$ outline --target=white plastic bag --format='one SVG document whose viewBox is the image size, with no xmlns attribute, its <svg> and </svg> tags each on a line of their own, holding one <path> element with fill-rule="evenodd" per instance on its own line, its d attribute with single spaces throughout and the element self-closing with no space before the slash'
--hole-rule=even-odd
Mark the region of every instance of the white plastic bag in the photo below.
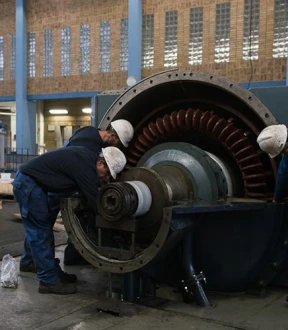
<svg viewBox="0 0 288 330">
<path fill-rule="evenodd" d="M 1 287 L 8 288 L 17 288 L 18 286 L 18 277 L 19 269 L 17 261 L 11 256 L 8 254 L 3 256 L 1 268 Z"/>
</svg>

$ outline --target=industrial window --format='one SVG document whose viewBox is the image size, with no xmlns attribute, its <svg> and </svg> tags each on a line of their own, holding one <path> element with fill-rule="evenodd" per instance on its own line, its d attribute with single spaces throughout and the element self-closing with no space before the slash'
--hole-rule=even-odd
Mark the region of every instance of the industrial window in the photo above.
<svg viewBox="0 0 288 330">
<path fill-rule="evenodd" d="M 111 53 L 110 46 L 110 23 L 108 22 L 101 22 L 100 25 L 100 45 L 99 64 L 99 68 L 100 72 L 109 72 L 110 70 L 110 57 Z"/>
<path fill-rule="evenodd" d="M 10 77 L 13 81 L 15 79 L 16 63 L 16 37 L 15 35 L 11 35 L 10 38 L 11 51 L 10 56 Z"/>
<path fill-rule="evenodd" d="M 45 77 L 49 77 L 53 76 L 53 31 L 51 30 L 45 30 L 44 33 L 44 55 L 43 72 L 43 76 Z"/>
<path fill-rule="evenodd" d="M 259 18 L 260 4 L 260 0 L 245 0 L 244 7 L 244 17 L 243 40 L 243 60 L 257 60 L 259 51 Z"/>
<path fill-rule="evenodd" d="M 36 33 L 34 32 L 29 32 L 28 35 L 28 47 L 27 51 L 28 69 L 27 71 L 28 77 L 32 78 L 35 77 L 36 73 Z"/>
<path fill-rule="evenodd" d="M 120 44 L 120 70 L 123 71 L 127 71 L 128 67 L 128 19 L 122 19 L 121 22 Z"/>
<path fill-rule="evenodd" d="M 2 36 L 0 36 L 0 80 L 4 80 L 4 37 Z"/>
<path fill-rule="evenodd" d="M 215 54 L 214 59 L 216 63 L 229 62 L 230 54 L 230 2 L 218 4 L 216 6 L 216 22 L 215 45 Z"/>
<path fill-rule="evenodd" d="M 61 29 L 61 75 L 64 76 L 69 76 L 71 73 L 71 28 L 69 27 L 65 27 Z"/>
<path fill-rule="evenodd" d="M 288 0 L 275 0 L 274 11 L 274 28 L 273 51 L 273 57 L 276 58 L 283 57 L 287 57 L 288 49 Z"/>
<path fill-rule="evenodd" d="M 142 19 L 142 67 L 145 68 L 153 68 L 154 64 L 154 15 L 144 15 Z"/>
<path fill-rule="evenodd" d="M 164 60 L 164 66 L 166 67 L 170 67 L 177 66 L 177 28 L 178 20 L 177 11 L 169 11 L 171 12 L 166 12 L 165 23 L 165 39 Z"/>
<path fill-rule="evenodd" d="M 80 30 L 80 74 L 88 74 L 90 71 L 90 25 L 88 24 L 83 24 L 85 25 L 81 25 Z"/>
<path fill-rule="evenodd" d="M 198 64 L 202 64 L 202 58 L 203 36 L 203 7 L 199 7 L 195 8 L 191 8 L 190 11 L 190 25 L 189 46 L 189 64 L 192 65 Z"/>
</svg>

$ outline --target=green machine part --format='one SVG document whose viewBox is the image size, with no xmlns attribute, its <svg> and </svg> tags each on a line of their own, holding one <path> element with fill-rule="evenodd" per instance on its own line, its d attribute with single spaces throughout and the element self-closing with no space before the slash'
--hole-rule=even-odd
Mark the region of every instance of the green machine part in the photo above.
<svg viewBox="0 0 288 330">
<path fill-rule="evenodd" d="M 110 107 L 119 97 L 119 96 L 123 93 L 119 92 L 112 94 L 98 94 L 93 97 L 91 101 L 91 106 L 92 110 L 91 117 L 91 125 L 95 127 L 98 127 L 102 119 L 107 111 Z"/>
<path fill-rule="evenodd" d="M 255 88 L 251 88 L 250 91 L 269 109 L 276 119 L 280 124 L 284 124 L 288 126 L 288 87 L 282 86 L 284 87 L 271 87 Z"/>
<path fill-rule="evenodd" d="M 284 124 L 288 126 L 288 87 L 283 86 L 279 87 L 272 87 L 252 88 L 248 90 L 253 93 L 271 112 L 279 123 Z M 118 91 L 114 93 L 108 93 L 98 94 L 92 98 L 92 103 L 91 126 L 98 127 L 105 114 L 113 103 L 121 96 L 122 92 Z"/>
</svg>

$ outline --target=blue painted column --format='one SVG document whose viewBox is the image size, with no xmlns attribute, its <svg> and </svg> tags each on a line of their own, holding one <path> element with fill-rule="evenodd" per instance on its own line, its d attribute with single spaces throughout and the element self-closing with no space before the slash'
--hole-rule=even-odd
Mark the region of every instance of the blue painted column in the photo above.
<svg viewBox="0 0 288 330">
<path fill-rule="evenodd" d="M 142 51 L 142 0 L 128 0 L 128 60 L 128 77 L 133 76 L 136 78 L 137 82 L 141 79 L 141 73 Z"/>
<path fill-rule="evenodd" d="M 16 0 L 16 73 L 15 77 L 16 81 L 16 143 L 17 153 L 27 153 L 27 149 L 30 154 L 36 154 L 36 103 L 27 100 L 27 69 L 26 65 L 27 61 L 27 30 L 26 7 L 26 0 Z"/>
<path fill-rule="evenodd" d="M 96 118 L 98 110 L 97 112 L 97 108 L 98 102 L 97 98 L 98 96 L 96 95 L 91 98 L 91 121 L 90 125 L 94 127 L 97 127 L 97 118 Z"/>
<path fill-rule="evenodd" d="M 288 55 L 287 53 L 286 64 L 286 86 L 288 86 Z"/>
</svg>

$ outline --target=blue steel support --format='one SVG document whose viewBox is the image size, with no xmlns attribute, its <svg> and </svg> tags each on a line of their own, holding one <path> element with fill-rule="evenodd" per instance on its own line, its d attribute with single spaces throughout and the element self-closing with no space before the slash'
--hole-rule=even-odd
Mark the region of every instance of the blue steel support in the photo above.
<svg viewBox="0 0 288 330">
<path fill-rule="evenodd" d="M 251 82 L 250 85 L 250 90 L 254 88 L 259 88 L 276 87 L 285 87 L 286 83 L 285 79 L 280 81 L 267 81 Z M 250 83 L 244 82 L 246 83 L 242 82 L 244 83 L 239 83 L 240 86 L 246 89 L 248 88 L 249 84 Z"/>
<path fill-rule="evenodd" d="M 288 86 L 288 55 L 287 53 L 286 64 L 286 86 Z"/>
<path fill-rule="evenodd" d="M 56 100 L 63 99 L 82 98 L 91 98 L 100 93 L 102 92 L 100 91 L 95 91 L 93 92 L 78 92 L 64 93 L 44 94 L 35 94 L 29 95 L 28 94 L 27 99 L 31 101 L 36 100 Z"/>
<path fill-rule="evenodd" d="M 27 101 L 27 71 L 26 67 L 27 53 L 27 34 L 26 11 L 26 0 L 16 0 L 16 144 L 17 150 L 20 154 L 22 149 L 26 149 L 31 154 L 36 154 L 36 103 Z"/>
<path fill-rule="evenodd" d="M 142 50 L 141 52 L 142 46 L 142 0 L 128 0 L 128 6 L 129 4 L 128 11 L 128 77 L 133 76 L 136 78 L 137 82 L 141 80 L 141 70 Z"/>
<path fill-rule="evenodd" d="M 91 126 L 96 127 L 97 125 L 97 117 L 96 119 L 97 113 L 97 98 L 98 96 L 96 95 L 91 98 Z"/>
</svg>

